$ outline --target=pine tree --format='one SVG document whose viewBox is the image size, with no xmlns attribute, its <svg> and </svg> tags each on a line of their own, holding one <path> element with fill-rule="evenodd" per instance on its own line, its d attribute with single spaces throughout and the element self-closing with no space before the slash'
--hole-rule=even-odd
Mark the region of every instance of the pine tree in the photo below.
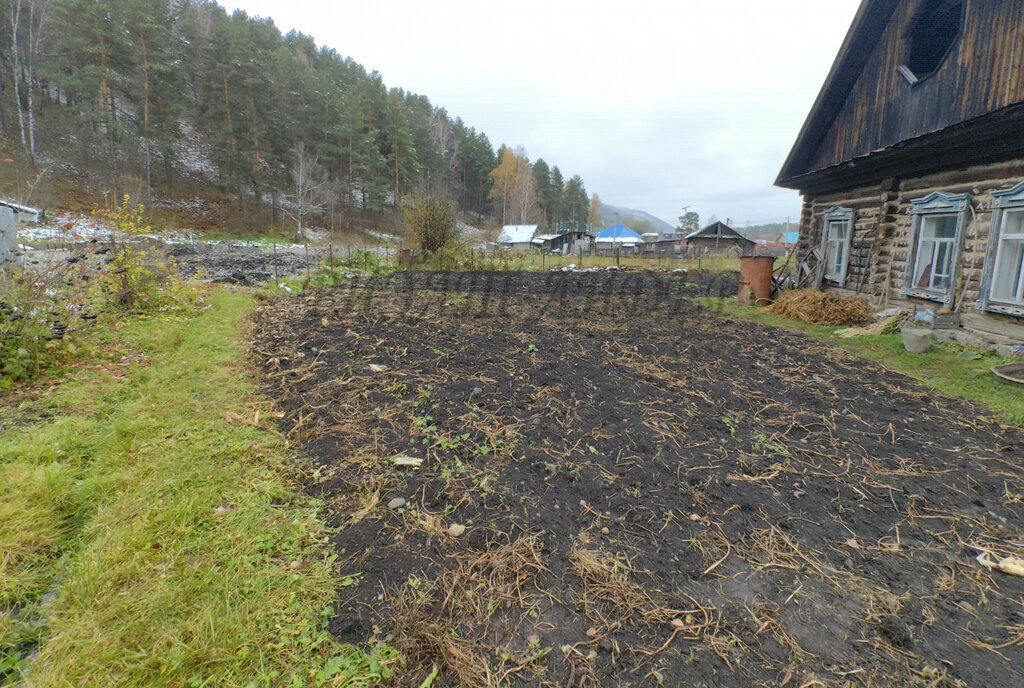
<svg viewBox="0 0 1024 688">
<path fill-rule="evenodd" d="M 398 89 L 393 89 L 388 95 L 386 109 L 385 130 L 387 145 L 387 156 L 389 172 L 392 176 L 393 185 L 392 197 L 395 208 L 400 205 L 402 193 L 410 188 L 419 170 L 417 155 L 405 110 L 404 93 Z"/>
<path fill-rule="evenodd" d="M 557 165 L 551 169 L 551 183 L 550 192 L 551 196 L 548 205 L 548 211 L 553 219 L 551 223 L 553 227 L 561 230 L 567 219 L 565 216 L 565 183 L 561 172 Z"/>
<path fill-rule="evenodd" d="M 590 202 L 582 180 L 579 175 L 575 175 L 565 184 L 565 219 L 570 227 L 577 230 L 586 230 Z"/>
<path fill-rule="evenodd" d="M 533 172 L 540 204 L 542 211 L 546 227 L 553 227 L 554 223 L 553 212 L 553 192 L 550 168 L 546 162 L 541 157 L 533 165 Z"/>
<path fill-rule="evenodd" d="M 380 75 L 294 31 L 284 36 L 271 21 L 225 10 L 208 0 L 8 0 L 0 16 L 0 129 L 19 142 L 30 160 L 39 144 L 52 153 L 65 130 L 73 130 L 84 167 L 111 173 L 116 185 L 122 172 L 143 176 L 148 187 L 172 183 L 183 125 L 193 128 L 210 154 L 221 190 L 236 195 L 244 222 L 265 227 L 264 198 L 272 198 L 270 221 L 277 223 L 280 194 L 293 193 L 298 145 L 324 169 L 329 211 L 386 212 L 389 197 L 395 206 L 412 192 L 456 199 L 463 210 L 483 215 L 496 209 L 504 221 L 557 223 L 569 209 L 561 172 L 542 161 L 531 167 L 524 153 L 501 146 L 497 153 L 487 136 L 432 104 L 427 97 L 386 87 Z M 58 103 L 41 109 L 34 100 L 55 97 Z M 37 115 L 48 136 L 35 136 Z M 512 162 L 511 174 L 493 174 Z"/>
</svg>

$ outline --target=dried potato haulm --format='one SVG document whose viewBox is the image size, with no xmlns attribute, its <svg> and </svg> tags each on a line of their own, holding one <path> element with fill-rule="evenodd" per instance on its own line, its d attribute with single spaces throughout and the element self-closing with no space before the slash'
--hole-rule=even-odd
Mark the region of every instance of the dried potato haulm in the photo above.
<svg viewBox="0 0 1024 688">
<path fill-rule="evenodd" d="M 717 276 L 573 273 L 404 273 L 267 301 L 255 318 L 253 359 L 285 433 L 310 460 L 308 490 L 323 500 L 342 582 L 329 625 L 339 643 L 388 642 L 405 660 L 379 688 L 478 686 L 484 688 L 640 688 L 644 686 L 888 688 L 1021 685 L 1024 662 L 1024 578 L 989 570 L 974 558 L 983 550 L 996 562 L 1024 555 L 1024 434 L 987 418 L 984 408 L 936 393 L 918 382 L 804 336 L 719 314 L 685 295 L 736 290 Z"/>
<path fill-rule="evenodd" d="M 782 293 L 768 309 L 772 313 L 822 326 L 847 326 L 863 324 L 871 320 L 872 313 L 867 301 L 861 296 L 844 296 L 830 292 L 823 292 L 812 289 L 802 289 Z"/>
</svg>

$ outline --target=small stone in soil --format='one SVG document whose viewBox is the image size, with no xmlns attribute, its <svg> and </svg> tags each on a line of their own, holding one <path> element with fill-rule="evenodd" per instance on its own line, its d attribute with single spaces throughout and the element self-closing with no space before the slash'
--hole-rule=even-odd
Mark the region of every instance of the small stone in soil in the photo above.
<svg viewBox="0 0 1024 688">
<path fill-rule="evenodd" d="M 407 502 L 405 498 L 397 497 L 390 500 L 388 504 L 388 509 L 395 510 L 405 506 Z"/>
<path fill-rule="evenodd" d="M 601 533 L 604 535 L 609 535 L 610 533 L 610 531 L 608 527 L 604 527 L 601 529 Z"/>
<path fill-rule="evenodd" d="M 449 526 L 447 533 L 453 537 L 459 537 L 465 532 L 466 528 L 464 525 L 454 523 Z"/>
</svg>

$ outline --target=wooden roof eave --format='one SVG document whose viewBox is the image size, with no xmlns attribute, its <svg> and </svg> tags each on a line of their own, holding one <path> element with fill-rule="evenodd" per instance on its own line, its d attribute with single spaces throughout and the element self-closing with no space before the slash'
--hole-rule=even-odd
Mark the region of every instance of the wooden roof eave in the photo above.
<svg viewBox="0 0 1024 688">
<path fill-rule="evenodd" d="M 926 174 L 952 168 L 992 162 L 1018 156 L 1024 158 L 1024 104 L 1017 104 L 1003 109 L 860 156 L 829 167 L 811 171 L 777 182 L 778 186 L 795 189 L 803 193 L 819 194 L 879 181 L 887 178 Z"/>
<path fill-rule="evenodd" d="M 807 173 L 806 167 L 844 103 L 885 29 L 900 0 L 863 0 L 826 79 L 775 182 L 777 186 L 796 188 L 792 182 Z"/>
</svg>

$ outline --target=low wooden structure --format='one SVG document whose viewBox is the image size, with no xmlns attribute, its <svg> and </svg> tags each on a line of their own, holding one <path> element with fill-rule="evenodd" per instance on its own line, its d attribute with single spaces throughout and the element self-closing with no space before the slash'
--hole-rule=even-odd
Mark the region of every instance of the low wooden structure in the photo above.
<svg viewBox="0 0 1024 688">
<path fill-rule="evenodd" d="M 739 257 L 745 255 L 752 255 L 756 244 L 723 222 L 718 221 L 711 224 L 686 236 L 684 241 L 688 254 L 695 256 L 728 256 Z"/>
<path fill-rule="evenodd" d="M 17 236 L 15 213 L 11 208 L 0 205 L 0 263 L 4 262 L 9 259 L 13 252 L 16 244 Z"/>
<path fill-rule="evenodd" d="M 806 283 L 869 295 L 879 307 L 895 303 L 938 311 L 960 311 L 964 325 L 1010 341 L 1024 341 L 1024 55 L 1024 0 L 864 0 L 828 77 L 775 184 L 799 190 L 803 197 L 797 260 Z"/>
<path fill-rule="evenodd" d="M 41 211 L 12 202 L 0 200 L 0 263 L 4 262 L 11 258 L 17 245 L 17 227 L 19 222 L 23 222 L 39 220 L 41 216 Z"/>
<path fill-rule="evenodd" d="M 580 250 L 589 251 L 592 238 L 587 232 L 580 230 L 576 230 L 557 234 L 541 235 L 534 237 L 532 241 L 533 247 L 547 253 L 563 255 L 570 255 L 576 253 Z"/>
</svg>

